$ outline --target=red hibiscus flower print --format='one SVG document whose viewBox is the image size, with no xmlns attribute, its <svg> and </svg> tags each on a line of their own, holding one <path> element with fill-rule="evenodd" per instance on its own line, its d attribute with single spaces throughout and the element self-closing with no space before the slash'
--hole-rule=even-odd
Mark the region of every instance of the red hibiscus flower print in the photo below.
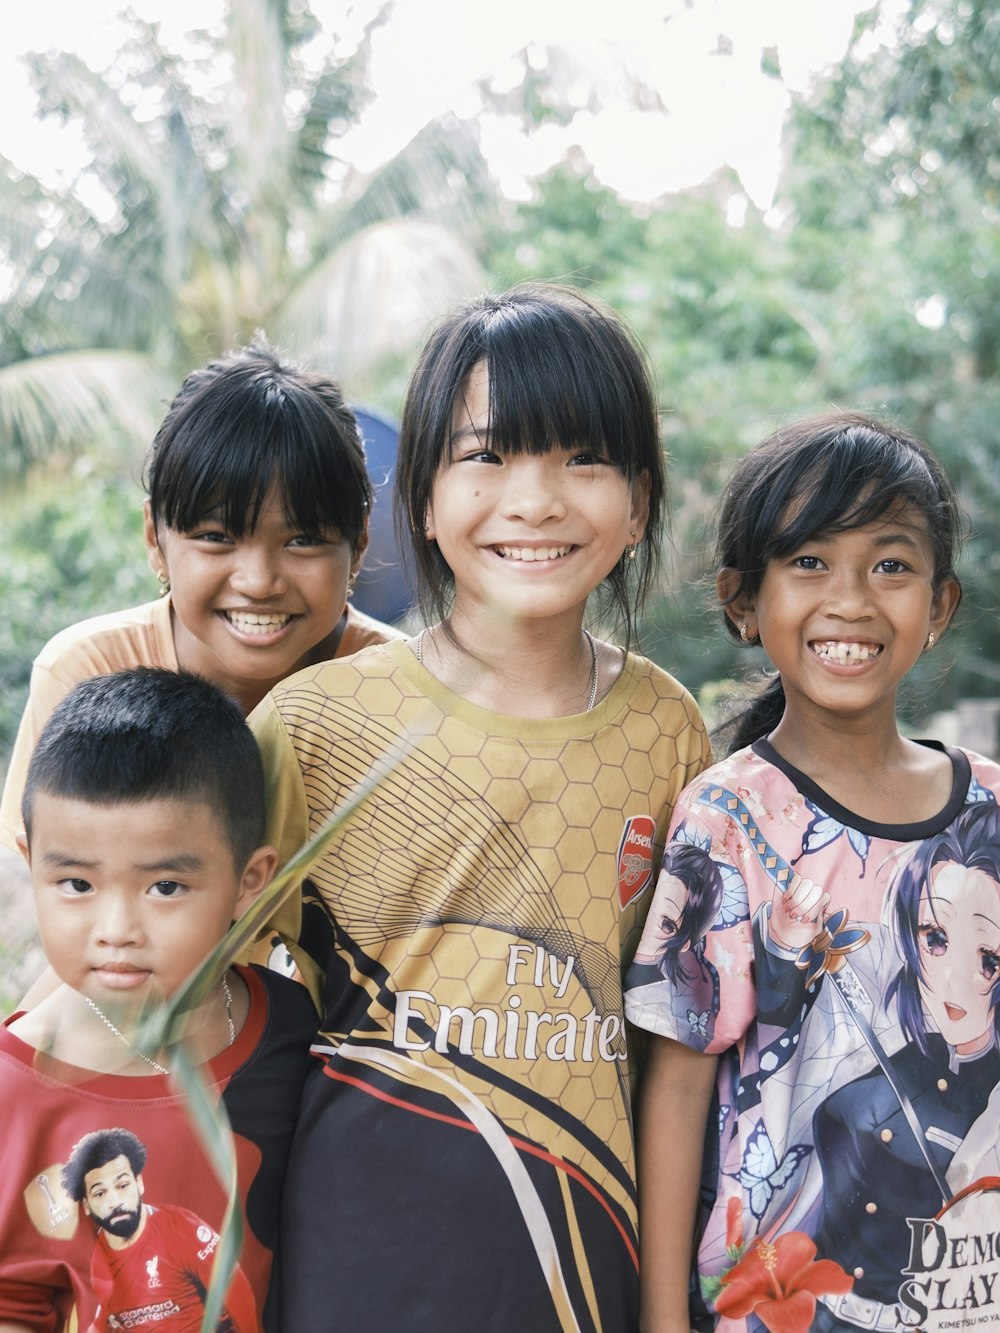
<svg viewBox="0 0 1000 1333">
<path fill-rule="evenodd" d="M 743 1259 L 724 1274 L 721 1280 L 722 1288 L 715 1301 L 716 1313 L 736 1320 L 753 1313 L 771 1333 L 806 1333 L 814 1317 L 817 1296 L 829 1294 L 841 1295 L 853 1287 L 853 1279 L 832 1259 L 815 1260 L 816 1246 L 802 1231 L 779 1235 L 774 1242 L 756 1240 Z"/>
</svg>

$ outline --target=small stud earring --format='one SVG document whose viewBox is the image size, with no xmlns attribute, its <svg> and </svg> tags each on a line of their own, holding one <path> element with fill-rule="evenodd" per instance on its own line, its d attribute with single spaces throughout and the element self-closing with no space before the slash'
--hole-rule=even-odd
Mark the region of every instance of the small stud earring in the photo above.
<svg viewBox="0 0 1000 1333">
<path fill-rule="evenodd" d="M 170 591 L 170 581 L 167 575 L 161 571 L 157 576 L 159 587 L 159 596 L 163 597 L 168 595 Z"/>
<path fill-rule="evenodd" d="M 927 638 L 923 651 L 927 652 L 932 649 L 936 640 L 936 637 L 933 631 L 930 631 Z"/>
</svg>

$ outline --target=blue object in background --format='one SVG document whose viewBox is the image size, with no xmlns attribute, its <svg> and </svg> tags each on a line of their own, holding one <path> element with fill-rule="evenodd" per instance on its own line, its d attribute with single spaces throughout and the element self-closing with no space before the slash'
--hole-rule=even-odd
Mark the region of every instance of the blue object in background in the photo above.
<svg viewBox="0 0 1000 1333">
<path fill-rule="evenodd" d="M 394 532 L 392 488 L 398 432 L 393 423 L 366 410 L 353 408 L 362 434 L 368 469 L 375 493 L 375 502 L 369 525 L 369 544 L 361 571 L 355 583 L 351 601 L 362 611 L 380 620 L 391 623 L 398 621 L 412 608 L 415 598 L 412 581 L 400 561 Z"/>
</svg>

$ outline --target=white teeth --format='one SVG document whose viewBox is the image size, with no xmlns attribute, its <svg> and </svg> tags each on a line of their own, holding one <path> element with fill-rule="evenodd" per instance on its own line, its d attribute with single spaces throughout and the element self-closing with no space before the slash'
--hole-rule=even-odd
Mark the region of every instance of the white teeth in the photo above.
<svg viewBox="0 0 1000 1333">
<path fill-rule="evenodd" d="M 813 649 L 817 655 L 823 659 L 840 663 L 857 662 L 863 662 L 878 656 L 882 650 L 882 646 L 874 644 L 862 644 L 854 642 L 830 641 L 813 643 Z"/>
<path fill-rule="evenodd" d="M 226 617 L 234 627 L 244 633 L 252 635 L 265 635 L 283 627 L 291 620 L 291 616 L 284 613 L 262 613 L 232 610 L 225 612 Z"/>
<path fill-rule="evenodd" d="M 529 562 L 558 559 L 568 554 L 573 547 L 567 546 L 544 548 L 520 548 L 504 546 L 500 546 L 496 548 L 501 556 L 506 559 Z"/>
</svg>

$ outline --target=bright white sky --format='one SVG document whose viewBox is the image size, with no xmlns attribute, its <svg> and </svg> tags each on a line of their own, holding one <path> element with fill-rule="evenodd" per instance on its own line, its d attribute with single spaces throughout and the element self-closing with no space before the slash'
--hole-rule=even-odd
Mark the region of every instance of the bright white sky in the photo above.
<svg viewBox="0 0 1000 1333">
<path fill-rule="evenodd" d="M 575 88 L 581 108 L 596 79 L 601 83 L 604 108 L 597 116 L 582 108 L 569 128 L 544 127 L 527 139 L 511 120 L 492 117 L 482 120 L 483 146 L 509 194 L 524 194 L 525 179 L 543 171 L 575 144 L 582 147 L 603 182 L 638 200 L 695 184 L 725 162 L 739 173 L 747 193 L 761 208 L 769 205 L 778 169 L 780 128 L 788 103 L 787 88 L 760 73 L 762 51 L 776 47 L 786 87 L 801 91 L 820 69 L 842 57 L 856 12 L 870 8 L 875 0 L 660 0 L 485 0 L 396 0 L 395 13 L 375 35 L 372 72 L 376 99 L 351 146 L 358 166 L 373 166 L 400 148 L 429 118 L 451 108 L 464 117 L 478 110 L 474 81 L 491 75 L 501 87 L 515 82 L 514 54 L 527 45 L 565 45 L 591 74 Z M 0 150 L 35 173 L 71 167 L 79 150 L 65 133 L 41 129 L 32 121 L 25 77 L 16 62 L 17 53 L 55 45 L 80 51 L 92 64 L 108 59 L 108 17 L 121 7 L 110 0 L 11 0 L 5 5 L 3 50 L 0 54 Z M 169 40 L 214 21 L 222 0 L 133 0 L 133 8 L 145 18 L 160 21 Z M 312 0 L 313 11 L 338 30 L 354 25 L 373 0 Z M 632 108 L 625 93 L 626 71 L 657 89 L 667 114 Z M 727 49 L 720 52 L 719 35 L 728 37 Z"/>
</svg>

